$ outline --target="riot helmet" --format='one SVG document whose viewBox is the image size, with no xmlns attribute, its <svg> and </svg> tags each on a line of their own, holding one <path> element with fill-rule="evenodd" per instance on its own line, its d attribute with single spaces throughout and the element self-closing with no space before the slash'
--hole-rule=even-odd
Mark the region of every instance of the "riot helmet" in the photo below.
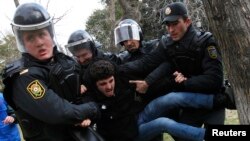
<svg viewBox="0 0 250 141">
<path fill-rule="evenodd" d="M 93 39 L 87 31 L 83 30 L 78 30 L 74 32 L 73 32 L 70 36 L 68 40 L 68 44 L 64 46 L 74 55 L 76 51 L 82 48 L 87 48 L 91 50 L 92 50 L 93 47 L 95 47 L 95 41 L 94 43 Z"/>
<path fill-rule="evenodd" d="M 47 29 L 50 34 L 50 35 L 53 40 L 54 44 L 55 44 L 54 30 L 53 23 L 52 19 L 46 9 L 40 5 L 36 3 L 26 3 L 18 6 L 15 12 L 13 20 L 11 24 L 12 26 L 13 31 L 15 35 L 18 49 L 21 52 L 26 52 L 26 50 L 23 41 L 23 37 L 22 35 L 24 31 L 32 31 L 39 30 L 45 28 Z"/>
<path fill-rule="evenodd" d="M 121 44 L 122 46 L 122 42 L 128 40 L 135 40 L 142 41 L 143 39 L 142 30 L 138 23 L 135 21 L 131 19 L 124 19 L 126 20 L 122 20 L 115 29 L 114 32 L 115 39 L 115 43 L 116 45 Z"/>
</svg>

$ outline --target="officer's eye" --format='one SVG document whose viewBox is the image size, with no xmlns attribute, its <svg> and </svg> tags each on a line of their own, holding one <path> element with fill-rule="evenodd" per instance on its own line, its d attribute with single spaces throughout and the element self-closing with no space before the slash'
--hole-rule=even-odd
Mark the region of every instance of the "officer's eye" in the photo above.
<svg viewBox="0 0 250 141">
<path fill-rule="evenodd" d="M 32 34 L 33 35 L 29 35 L 24 39 L 29 42 L 33 42 L 34 40 L 34 35 Z"/>
<path fill-rule="evenodd" d="M 42 37 L 46 35 L 46 33 L 44 32 L 40 32 L 39 35 L 39 37 Z"/>
</svg>

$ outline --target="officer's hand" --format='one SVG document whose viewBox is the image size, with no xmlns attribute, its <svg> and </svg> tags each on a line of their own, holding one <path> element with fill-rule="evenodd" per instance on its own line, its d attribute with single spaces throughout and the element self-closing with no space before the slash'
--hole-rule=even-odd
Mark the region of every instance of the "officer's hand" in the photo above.
<svg viewBox="0 0 250 141">
<path fill-rule="evenodd" d="M 140 93 L 144 93 L 142 94 L 146 93 L 147 90 L 149 86 L 148 85 L 146 81 L 142 80 L 130 80 L 129 83 L 134 84 L 136 84 L 136 91 Z"/>
<path fill-rule="evenodd" d="M 87 87 L 84 86 L 86 85 L 80 85 L 80 94 L 82 94 L 86 92 L 87 91 Z"/>
<path fill-rule="evenodd" d="M 82 123 L 76 124 L 76 126 L 87 127 L 91 124 L 91 120 L 90 119 L 86 119 L 81 122 Z"/>
<path fill-rule="evenodd" d="M 175 77 L 175 82 L 177 83 L 181 83 L 186 80 L 188 79 L 181 73 L 177 71 L 176 70 L 173 74 Z"/>
<path fill-rule="evenodd" d="M 2 122 L 5 124 L 9 124 L 13 123 L 15 119 L 11 116 L 7 116 Z"/>
</svg>

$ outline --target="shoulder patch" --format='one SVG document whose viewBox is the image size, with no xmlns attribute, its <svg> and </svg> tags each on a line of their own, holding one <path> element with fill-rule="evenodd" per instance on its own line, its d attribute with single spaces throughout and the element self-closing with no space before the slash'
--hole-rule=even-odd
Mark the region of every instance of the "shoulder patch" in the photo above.
<svg viewBox="0 0 250 141">
<path fill-rule="evenodd" d="M 45 89 L 44 88 L 38 80 L 35 80 L 31 82 L 27 87 L 27 89 L 30 95 L 35 99 L 39 99 L 43 97 L 45 92 Z"/>
<path fill-rule="evenodd" d="M 215 59 L 217 58 L 217 51 L 215 47 L 216 46 L 210 46 L 206 49 L 208 50 L 208 55 L 209 53 L 210 58 Z"/>
</svg>

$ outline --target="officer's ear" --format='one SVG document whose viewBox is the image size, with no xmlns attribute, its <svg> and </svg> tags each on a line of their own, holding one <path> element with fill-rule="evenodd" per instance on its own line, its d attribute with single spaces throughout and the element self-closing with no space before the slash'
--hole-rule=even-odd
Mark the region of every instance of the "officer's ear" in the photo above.
<svg viewBox="0 0 250 141">
<path fill-rule="evenodd" d="M 184 17 L 183 19 L 186 25 L 189 26 L 192 22 L 191 18 L 188 17 Z"/>
</svg>

